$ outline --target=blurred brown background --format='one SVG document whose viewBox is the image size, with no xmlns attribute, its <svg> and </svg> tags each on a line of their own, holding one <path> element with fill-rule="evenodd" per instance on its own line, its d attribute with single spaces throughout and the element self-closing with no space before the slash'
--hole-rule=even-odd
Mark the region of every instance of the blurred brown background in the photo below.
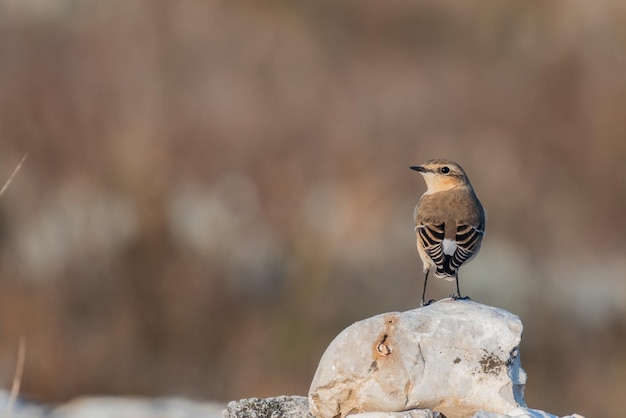
<svg viewBox="0 0 626 418">
<path fill-rule="evenodd" d="M 0 181 L 6 180 L 25 151 L 29 159 L 0 201 L 0 377 L 3 387 L 11 386 L 19 337 L 25 336 L 27 355 L 21 393 L 35 400 L 57 402 L 84 394 L 176 395 L 215 400 L 306 393 L 319 358 L 335 334 L 354 321 L 383 312 L 417 307 L 422 283 L 421 263 L 416 253 L 411 211 L 425 187 L 421 178 L 407 167 L 437 156 L 458 160 L 466 169 L 488 213 L 487 233 L 480 256 L 462 271 L 461 289 L 476 301 L 501 307 L 520 315 L 526 326 L 521 359 L 529 376 L 526 393 L 529 406 L 560 414 L 576 412 L 589 416 L 621 416 L 626 385 L 626 163 L 626 3 L 618 1 L 292 1 L 75 1 L 1 0 L 0 5 Z M 442 299 L 453 292 L 452 283 L 433 281 L 428 295 Z"/>
</svg>

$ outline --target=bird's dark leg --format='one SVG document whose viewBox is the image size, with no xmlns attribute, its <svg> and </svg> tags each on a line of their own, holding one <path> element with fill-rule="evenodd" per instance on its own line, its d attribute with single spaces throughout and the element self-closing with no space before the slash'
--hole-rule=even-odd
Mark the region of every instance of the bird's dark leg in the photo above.
<svg viewBox="0 0 626 418">
<path fill-rule="evenodd" d="M 455 275 L 456 287 L 457 291 L 455 299 L 460 299 L 461 297 L 461 295 L 459 285 L 458 270 L 455 271 Z"/>
<path fill-rule="evenodd" d="M 456 294 L 454 294 L 450 297 L 454 300 L 472 300 L 468 297 L 462 297 L 460 291 L 459 285 L 458 270 L 455 271 L 456 289 Z"/>
<path fill-rule="evenodd" d="M 426 306 L 434 302 L 434 300 L 430 300 L 427 302 L 425 302 L 425 298 L 426 288 L 428 277 L 430 269 L 427 269 L 425 275 L 424 283 L 423 292 L 421 300 L 421 305 L 419 306 Z"/>
</svg>

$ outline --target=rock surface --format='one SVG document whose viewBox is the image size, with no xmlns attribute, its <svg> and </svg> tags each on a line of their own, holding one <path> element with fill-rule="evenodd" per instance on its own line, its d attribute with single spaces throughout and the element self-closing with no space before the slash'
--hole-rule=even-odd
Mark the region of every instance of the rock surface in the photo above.
<svg viewBox="0 0 626 418">
<path fill-rule="evenodd" d="M 223 413 L 223 418 L 279 418 L 283 417 L 294 418 L 314 418 L 309 411 L 309 402 L 307 397 L 299 396 L 280 396 L 280 397 L 260 399 L 256 398 L 243 399 L 236 401 L 231 401 Z M 413 410 L 400 412 L 373 412 L 350 415 L 350 418 L 441 418 L 441 414 L 428 410 L 417 409 Z"/>
<path fill-rule="evenodd" d="M 311 411 L 317 418 L 330 418 L 364 412 L 396 412 L 419 408 L 439 411 L 449 417 L 471 417 L 479 411 L 489 411 L 505 415 L 519 406 L 525 407 L 523 392 L 526 376 L 520 364 L 519 348 L 522 332 L 522 323 L 518 317 L 504 310 L 472 302 L 446 299 L 412 311 L 382 314 L 353 324 L 337 336 L 324 353 L 310 388 L 309 395 Z"/>
<path fill-rule="evenodd" d="M 256 398 L 243 399 L 238 401 L 232 401 L 228 403 L 227 407 L 223 412 L 223 418 L 313 418 L 309 411 L 308 400 L 306 397 L 298 396 L 282 396 L 280 397 L 260 399 Z"/>
<path fill-rule="evenodd" d="M 256 398 L 244 399 L 230 402 L 223 414 L 223 418 L 276 418 L 280 417 L 299 418 L 314 418 L 309 411 L 307 398 L 300 396 L 280 396 L 280 397 L 261 399 Z M 370 412 L 350 414 L 348 418 L 444 418 L 440 413 L 426 409 L 413 409 L 400 412 Z M 520 407 L 506 414 L 482 411 L 477 412 L 472 418 L 557 418 L 557 416 L 537 410 Z M 579 415 L 573 414 L 561 418 L 585 418 Z M 456 418 L 454 414 L 447 418 Z"/>
</svg>

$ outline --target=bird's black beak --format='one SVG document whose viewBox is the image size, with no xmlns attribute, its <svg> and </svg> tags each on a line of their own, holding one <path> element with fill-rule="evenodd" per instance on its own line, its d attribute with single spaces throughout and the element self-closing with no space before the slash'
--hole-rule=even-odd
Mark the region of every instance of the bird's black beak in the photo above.
<svg viewBox="0 0 626 418">
<path fill-rule="evenodd" d="M 410 166 L 410 169 L 417 171 L 421 173 L 424 173 L 428 171 L 422 166 L 418 165 L 419 166 Z"/>
</svg>

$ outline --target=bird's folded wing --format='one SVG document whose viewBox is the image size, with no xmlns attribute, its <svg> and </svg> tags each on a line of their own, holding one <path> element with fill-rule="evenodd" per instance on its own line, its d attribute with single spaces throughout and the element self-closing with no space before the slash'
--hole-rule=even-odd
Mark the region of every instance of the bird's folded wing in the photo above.
<svg viewBox="0 0 626 418">
<path fill-rule="evenodd" d="M 482 225 L 475 226 L 467 225 L 458 225 L 455 239 L 457 246 L 456 250 L 452 256 L 450 263 L 451 267 L 457 269 L 465 262 L 472 257 L 479 248 L 484 232 L 484 226 Z"/>
<path fill-rule="evenodd" d="M 421 244 L 425 251 L 436 265 L 442 265 L 444 260 L 444 256 L 442 244 L 444 237 L 444 223 L 440 224 L 420 224 L 416 226 L 416 231 Z"/>
</svg>

